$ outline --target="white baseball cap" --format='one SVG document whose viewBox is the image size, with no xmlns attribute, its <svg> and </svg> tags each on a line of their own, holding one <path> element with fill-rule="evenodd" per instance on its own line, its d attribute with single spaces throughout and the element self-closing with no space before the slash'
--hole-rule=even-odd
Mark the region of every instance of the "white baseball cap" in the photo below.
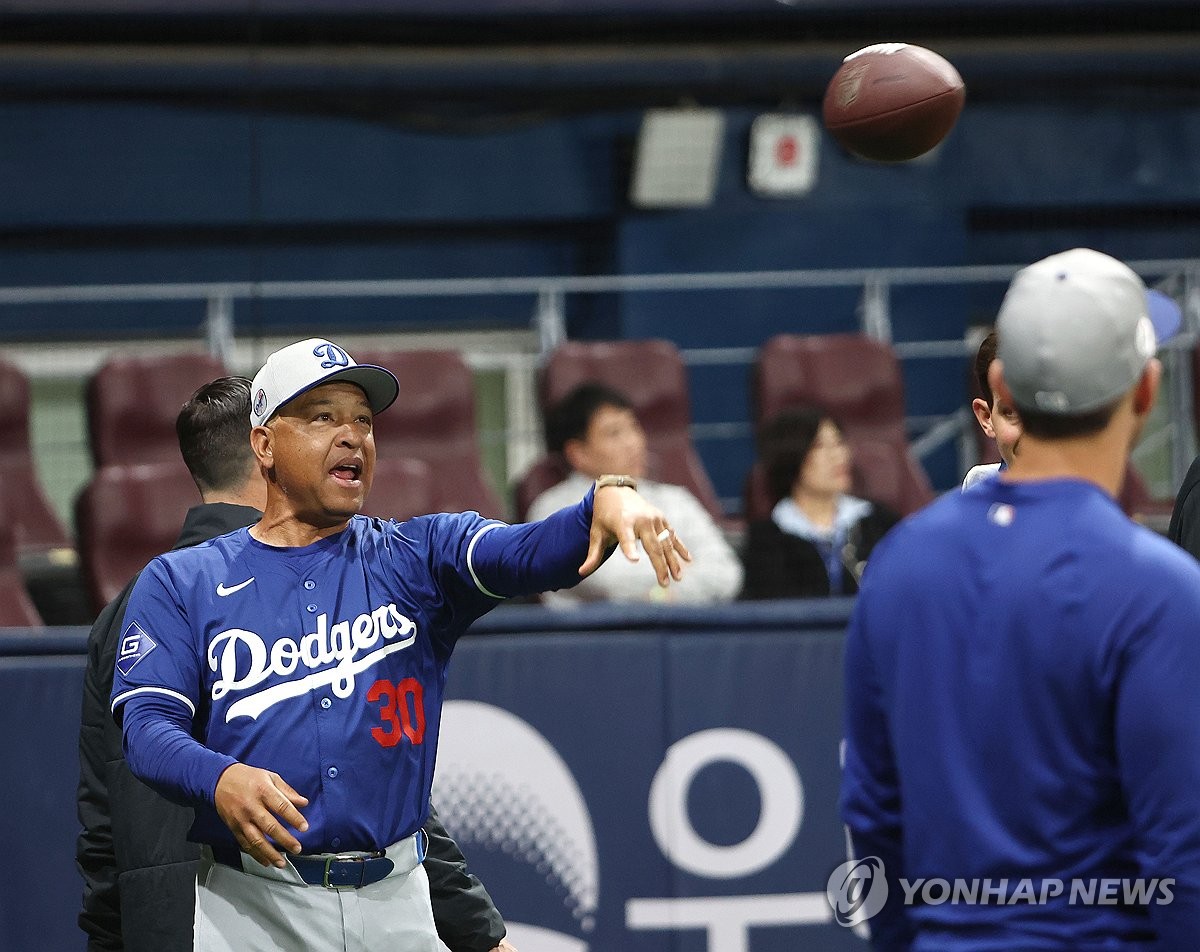
<svg viewBox="0 0 1200 952">
<path fill-rule="evenodd" d="M 252 380 L 250 422 L 252 427 L 264 424 L 285 404 L 301 394 L 317 386 L 334 381 L 346 381 L 362 387 L 374 414 L 381 412 L 395 401 L 399 391 L 399 382 L 392 372 L 377 365 L 359 364 L 341 347 L 325 339 L 313 338 L 289 345 L 271 354 Z"/>
<path fill-rule="evenodd" d="M 1064 416 L 1080 415 L 1110 404 L 1132 387 L 1160 344 L 1177 332 L 1182 321 L 1179 307 L 1170 297 L 1157 291 L 1148 291 L 1140 277 L 1124 263 L 1092 249 L 1078 248 L 1043 259 L 1019 271 L 1009 286 L 997 317 L 998 355 L 1003 364 L 1004 378 L 1018 407 Z"/>
</svg>

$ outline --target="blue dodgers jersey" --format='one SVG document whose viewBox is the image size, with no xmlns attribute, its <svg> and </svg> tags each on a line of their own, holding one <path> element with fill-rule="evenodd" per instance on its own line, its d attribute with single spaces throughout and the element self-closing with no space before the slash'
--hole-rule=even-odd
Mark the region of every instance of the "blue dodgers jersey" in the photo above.
<svg viewBox="0 0 1200 952">
<path fill-rule="evenodd" d="M 1045 903 L 923 903 L 888 910 L 870 922 L 879 949 L 906 948 L 901 917 L 918 929 L 913 949 L 985 949 L 1142 947 L 1152 925 L 1161 938 L 1181 932 L 1195 948 L 1200 888 L 1200 569 L 1189 555 L 1149 530 L 1132 523 L 1099 487 L 1075 479 L 1016 484 L 993 478 L 965 493 L 949 494 L 895 528 L 872 555 L 853 614 L 846 645 L 847 742 L 841 806 L 859 855 L 882 858 L 899 907 L 904 893 L 894 877 L 999 882 L 1176 877 L 1175 900 L 1170 906 L 1074 903 L 1069 892 Z"/>
<path fill-rule="evenodd" d="M 476 537 L 498 523 L 470 514 L 425 516 L 400 524 L 357 515 L 343 532 L 302 548 L 276 548 L 257 542 L 245 529 L 155 559 L 142 574 L 130 597 L 114 683 L 113 709 L 143 691 L 175 698 L 192 712 L 199 741 L 250 765 L 273 770 L 311 801 L 302 810 L 311 827 L 299 837 L 306 852 L 382 848 L 417 830 L 426 818 L 432 781 L 447 662 L 457 637 L 498 601 L 474 581 L 467 554 Z M 234 842 L 213 806 L 199 805 L 191 839 L 212 843 Z"/>
</svg>

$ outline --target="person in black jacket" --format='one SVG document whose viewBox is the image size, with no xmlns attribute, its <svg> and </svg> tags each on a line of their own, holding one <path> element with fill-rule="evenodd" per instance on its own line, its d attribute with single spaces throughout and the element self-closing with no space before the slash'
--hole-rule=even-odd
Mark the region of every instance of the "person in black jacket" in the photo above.
<svg viewBox="0 0 1200 952">
<path fill-rule="evenodd" d="M 1168 538 L 1200 560 L 1200 457 L 1197 457 L 1190 466 L 1176 497 L 1168 528 Z"/>
<path fill-rule="evenodd" d="M 804 598 L 855 594 L 872 548 L 898 520 L 898 516 L 880 505 L 850 495 L 851 455 L 838 424 L 826 414 L 812 408 L 785 410 L 764 425 L 759 437 L 760 452 L 771 497 L 776 501 L 770 518 L 749 524 L 743 548 L 745 579 L 741 599 Z"/>
<path fill-rule="evenodd" d="M 77 865 L 84 879 L 83 905 L 77 921 L 88 937 L 88 952 L 189 952 L 193 947 L 193 919 L 199 846 L 186 840 L 194 811 L 168 802 L 133 776 L 123 759 L 121 733 L 108 711 L 121 624 L 134 580 L 100 613 L 89 634 L 81 719 L 78 810 L 83 829 L 77 843 Z M 224 377 L 202 387 L 182 409 L 176 422 L 181 451 L 204 502 L 188 511 L 176 549 L 191 546 L 259 521 L 267 490 L 249 443 L 250 381 L 242 377 Z M 440 938 L 454 952 L 517 952 L 506 940 L 503 920 L 482 883 L 468 871 L 466 860 L 431 808 L 427 825 L 428 851 L 424 864 L 428 876 L 435 922 Z"/>
</svg>

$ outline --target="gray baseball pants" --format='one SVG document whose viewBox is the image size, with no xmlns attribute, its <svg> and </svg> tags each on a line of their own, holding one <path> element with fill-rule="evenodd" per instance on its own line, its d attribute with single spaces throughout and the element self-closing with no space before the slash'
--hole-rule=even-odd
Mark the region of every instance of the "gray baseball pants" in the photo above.
<svg viewBox="0 0 1200 952">
<path fill-rule="evenodd" d="M 293 868 L 263 867 L 243 853 L 241 871 L 214 861 L 210 850 L 204 848 L 197 880 L 194 952 L 380 952 L 436 952 L 440 948 L 433 920 L 427 877 L 420 861 L 414 836 L 387 849 L 387 856 L 397 865 L 384 880 L 359 888 L 333 889 L 306 884 Z"/>
</svg>

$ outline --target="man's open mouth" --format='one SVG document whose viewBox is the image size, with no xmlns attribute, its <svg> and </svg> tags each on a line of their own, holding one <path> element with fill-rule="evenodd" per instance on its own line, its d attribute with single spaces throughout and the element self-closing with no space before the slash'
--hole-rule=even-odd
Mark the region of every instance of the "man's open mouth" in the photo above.
<svg viewBox="0 0 1200 952">
<path fill-rule="evenodd" d="M 348 463 L 342 463 L 334 467 L 330 471 L 331 475 L 337 479 L 344 482 L 354 482 L 358 481 L 361 474 L 362 467 L 361 463 L 352 462 Z"/>
</svg>

